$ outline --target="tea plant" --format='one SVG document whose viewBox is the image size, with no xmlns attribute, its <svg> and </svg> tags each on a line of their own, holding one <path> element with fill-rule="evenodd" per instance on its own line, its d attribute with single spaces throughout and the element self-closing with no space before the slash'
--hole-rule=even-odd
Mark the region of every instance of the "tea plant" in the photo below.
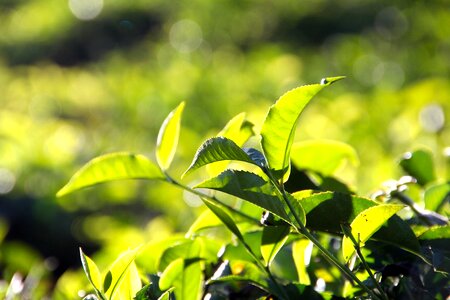
<svg viewBox="0 0 450 300">
<path fill-rule="evenodd" d="M 403 177 L 370 199 L 352 194 L 347 187 L 332 176 L 343 162 L 357 160 L 355 151 L 346 144 L 324 140 L 294 143 L 294 136 L 299 118 L 305 107 L 317 93 L 343 77 L 324 78 L 320 84 L 302 86 L 286 93 L 269 109 L 259 135 L 254 133 L 252 124 L 241 114 L 232 119 L 218 135 L 202 143 L 184 176 L 190 176 L 202 167 L 210 177 L 193 188 L 170 175 L 169 170 L 177 148 L 184 103 L 180 104 L 165 120 L 158 135 L 156 151 L 156 163 L 142 155 L 129 153 L 111 153 L 94 159 L 77 172 L 57 194 L 61 196 L 89 186 L 120 179 L 136 179 L 164 181 L 198 196 L 207 208 L 192 225 L 184 238 L 174 238 L 160 245 L 154 253 L 158 262 L 156 272 L 144 275 L 138 271 L 135 260 L 145 246 L 124 252 L 107 271 L 100 272 L 95 263 L 80 250 L 82 264 L 93 291 L 88 299 L 130 299 L 145 300 L 170 299 L 329 299 L 335 296 L 380 299 L 419 297 L 423 299 L 445 298 L 448 294 L 449 251 L 448 246 L 450 235 L 447 216 L 450 185 L 446 182 L 438 182 L 435 177 L 430 154 L 422 149 L 410 154 L 400 163 L 409 176 Z M 423 199 L 411 199 L 408 193 L 408 185 L 413 185 L 423 190 Z M 246 147 L 250 138 L 260 137 L 260 147 Z M 417 204 L 421 200 L 425 203 L 425 209 Z M 151 255 L 152 251 L 144 251 L 145 255 Z M 232 235 L 224 234 L 224 228 Z"/>
</svg>

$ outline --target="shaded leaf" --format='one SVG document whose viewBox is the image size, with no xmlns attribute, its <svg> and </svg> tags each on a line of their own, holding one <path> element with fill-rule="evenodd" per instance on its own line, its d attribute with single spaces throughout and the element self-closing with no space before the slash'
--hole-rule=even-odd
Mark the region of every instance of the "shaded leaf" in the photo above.
<svg viewBox="0 0 450 300">
<path fill-rule="evenodd" d="M 351 227 L 351 232 L 353 236 L 362 248 L 365 242 L 389 219 L 397 212 L 403 208 L 403 205 L 377 205 L 369 208 L 357 215 L 350 225 Z M 354 246 L 350 238 L 344 235 L 342 242 L 342 250 L 345 261 L 349 260 L 355 251 Z"/>
<path fill-rule="evenodd" d="M 115 153 L 103 155 L 93 159 L 76 172 L 67 184 L 62 189 L 58 191 L 57 196 L 60 197 L 73 192 L 73 191 L 94 185 L 111 181 L 125 179 L 164 179 L 165 177 L 157 166 L 151 161 L 142 155 L 121 152 L 119 153 Z"/>
<path fill-rule="evenodd" d="M 253 173 L 235 170 L 227 170 L 218 176 L 202 183 L 197 186 L 197 188 L 208 188 L 224 192 L 250 202 L 260 207 L 265 209 L 289 223 L 295 224 L 296 222 L 291 212 L 287 208 L 284 202 L 274 195 L 274 190 L 272 186 L 261 177 Z M 305 222 L 303 210 L 296 200 L 291 201 L 293 206 L 297 208 L 297 213 L 300 217 L 302 222 Z"/>
<path fill-rule="evenodd" d="M 337 192 L 327 192 L 315 193 L 311 190 L 294 193 L 293 195 L 301 204 L 306 213 L 307 222 L 306 227 L 313 230 L 317 230 L 342 235 L 341 224 L 350 224 L 360 213 L 369 208 L 379 205 L 377 202 L 366 198 Z M 394 215 L 373 235 L 373 239 L 394 245 L 422 257 L 419 243 L 410 226 L 398 216 Z"/>
<path fill-rule="evenodd" d="M 261 134 L 262 138 L 261 142 L 264 154 L 268 162 L 269 168 L 281 173 L 280 179 L 286 173 L 289 167 L 290 155 L 291 148 L 293 141 L 296 127 L 301 113 L 309 102 L 320 90 L 334 82 L 345 77 L 334 77 L 323 80 L 323 84 L 315 84 L 302 86 L 289 91 L 280 97 L 275 104 L 271 106 L 262 127 Z"/>
<path fill-rule="evenodd" d="M 319 173 L 324 176 L 332 176 L 345 162 L 349 162 L 354 165 L 358 164 L 359 160 L 355 150 L 349 145 L 341 142 L 330 140 L 313 140 L 309 141 L 298 142 L 293 144 L 291 154 L 291 159 L 296 168 L 312 170 Z"/>
<path fill-rule="evenodd" d="M 215 204 L 205 199 L 204 198 L 203 202 L 222 222 L 239 240 L 243 241 L 243 237 L 240 231 L 233 220 L 232 219 L 227 213 L 218 206 Z"/>
<path fill-rule="evenodd" d="M 133 263 L 140 248 L 139 246 L 138 248 L 131 250 L 126 251 L 121 254 L 114 262 L 106 275 L 104 280 L 105 294 L 109 299 L 114 299 L 115 294 L 119 289 L 123 281 L 126 277 L 129 270 Z"/>
<path fill-rule="evenodd" d="M 183 101 L 177 108 L 170 113 L 164 121 L 161 127 L 157 138 L 156 153 L 156 158 L 159 166 L 164 170 L 169 168 L 175 154 L 177 147 L 179 138 L 181 117 L 185 104 Z"/>
<path fill-rule="evenodd" d="M 262 236 L 261 247 L 261 253 L 266 264 L 266 266 L 270 266 L 270 265 L 279 251 L 281 250 L 287 239 L 290 231 L 290 226 L 265 226 L 263 230 Z"/>
<path fill-rule="evenodd" d="M 232 140 L 222 137 L 216 137 L 207 140 L 200 147 L 194 157 L 193 161 L 183 176 L 201 167 L 215 162 L 232 160 L 246 162 L 251 164 L 255 164 L 247 154 L 237 145 Z"/>
<path fill-rule="evenodd" d="M 405 172 L 411 176 L 417 179 L 417 182 L 421 185 L 425 185 L 435 180 L 436 178 L 434 166 L 433 159 L 431 152 L 427 150 L 420 149 L 415 151 L 406 153 L 400 161 L 400 165 Z"/>
<path fill-rule="evenodd" d="M 84 271 L 89 281 L 99 297 L 102 299 L 106 299 L 102 291 L 102 281 L 99 269 L 98 268 L 94 261 L 84 254 L 81 248 L 79 249 L 80 253 L 80 256 L 83 268 Z"/>
</svg>

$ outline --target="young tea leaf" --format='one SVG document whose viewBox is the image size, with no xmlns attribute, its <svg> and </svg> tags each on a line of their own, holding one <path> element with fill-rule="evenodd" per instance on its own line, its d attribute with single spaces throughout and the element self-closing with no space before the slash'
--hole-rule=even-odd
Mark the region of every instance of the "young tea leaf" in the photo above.
<svg viewBox="0 0 450 300">
<path fill-rule="evenodd" d="M 236 143 L 229 139 L 222 137 L 217 137 L 206 140 L 198 150 L 195 156 L 193 161 L 190 166 L 184 174 L 185 175 L 201 167 L 215 162 L 231 160 L 240 161 L 252 164 L 256 164 Z"/>
<path fill-rule="evenodd" d="M 175 154 L 178 143 L 180 130 L 180 125 L 181 117 L 185 104 L 183 101 L 177 108 L 170 113 L 164 121 L 160 129 L 157 140 L 156 151 L 156 157 L 158 164 L 162 170 L 166 170 L 169 168 Z"/>
<path fill-rule="evenodd" d="M 68 183 L 60 190 L 58 191 L 57 196 L 60 197 L 68 194 L 80 189 L 94 185 L 111 181 L 125 179 L 164 179 L 165 177 L 157 166 L 151 161 L 142 155 L 121 152 L 108 154 L 95 158 L 82 167 L 79 171 L 75 173 Z"/>
<path fill-rule="evenodd" d="M 363 247 L 365 242 L 385 223 L 390 219 L 393 215 L 404 207 L 403 205 L 378 205 L 369 208 L 358 214 L 354 220 L 350 224 L 352 236 L 359 242 L 361 247 Z M 346 261 L 350 259 L 354 252 L 355 251 L 354 246 L 350 238 L 346 236 L 343 237 L 342 246 L 343 256 Z"/>
<path fill-rule="evenodd" d="M 106 299 L 102 291 L 102 282 L 100 272 L 97 266 L 94 261 L 84 254 L 81 248 L 79 249 L 80 253 L 80 256 L 83 268 L 84 271 L 89 281 L 93 287 L 100 299 Z"/>
<path fill-rule="evenodd" d="M 136 249 L 123 252 L 114 262 L 106 275 L 103 283 L 105 294 L 109 299 L 114 299 L 115 295 L 118 291 L 124 279 L 128 276 L 127 274 L 129 271 L 140 249 L 140 247 L 136 248 Z"/>
<path fill-rule="evenodd" d="M 275 104 L 271 106 L 262 127 L 261 134 L 262 138 L 261 143 L 265 155 L 270 169 L 272 169 L 277 173 L 282 173 L 279 177 L 288 180 L 286 174 L 289 168 L 290 154 L 291 148 L 293 141 L 296 127 L 300 115 L 306 106 L 315 95 L 325 87 L 345 77 L 333 77 L 327 78 L 320 84 L 305 85 L 289 91 L 280 97 Z"/>
<path fill-rule="evenodd" d="M 173 286 L 173 284 L 178 277 L 182 274 L 184 267 L 184 260 L 183 258 L 179 258 L 171 262 L 161 275 L 159 282 L 159 286 L 160 290 L 164 291 L 168 289 Z"/>
<path fill-rule="evenodd" d="M 135 262 L 133 261 L 130 266 L 123 279 L 118 290 L 112 299 L 116 300 L 129 299 L 133 299 L 137 293 L 141 290 L 142 284 L 139 273 L 136 266 Z"/>
</svg>

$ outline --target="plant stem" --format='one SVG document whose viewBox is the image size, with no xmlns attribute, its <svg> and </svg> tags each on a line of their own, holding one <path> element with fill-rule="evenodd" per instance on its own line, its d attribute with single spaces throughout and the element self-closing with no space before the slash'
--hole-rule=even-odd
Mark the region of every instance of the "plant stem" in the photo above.
<svg viewBox="0 0 450 300">
<path fill-rule="evenodd" d="M 354 243 L 355 249 L 355 250 L 361 262 L 379 291 L 379 292 L 381 296 L 384 300 L 389 300 L 378 281 L 376 279 L 370 268 L 364 258 L 364 257 L 361 252 L 359 245 L 355 245 Z"/>
</svg>

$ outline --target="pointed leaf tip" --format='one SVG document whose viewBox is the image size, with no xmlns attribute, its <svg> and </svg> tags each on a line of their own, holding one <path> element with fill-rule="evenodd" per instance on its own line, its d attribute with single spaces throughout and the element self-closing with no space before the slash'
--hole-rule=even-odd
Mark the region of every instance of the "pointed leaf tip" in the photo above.
<svg viewBox="0 0 450 300">
<path fill-rule="evenodd" d="M 276 176 L 281 179 L 287 180 L 290 163 L 290 153 L 292 144 L 294 140 L 295 130 L 300 116 L 306 106 L 314 96 L 324 88 L 332 83 L 344 78 L 342 75 L 337 77 L 330 77 L 323 79 L 321 83 L 302 86 L 291 90 L 282 95 L 270 108 L 267 115 L 261 130 L 261 144 L 270 169 L 274 169 L 274 174 L 282 174 Z"/>
</svg>

